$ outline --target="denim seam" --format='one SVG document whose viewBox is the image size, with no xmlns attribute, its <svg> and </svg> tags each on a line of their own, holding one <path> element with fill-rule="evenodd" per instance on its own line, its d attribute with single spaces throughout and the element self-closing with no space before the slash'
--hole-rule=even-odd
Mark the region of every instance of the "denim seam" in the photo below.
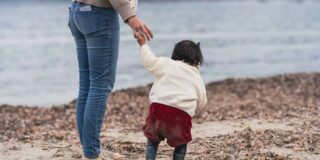
<svg viewBox="0 0 320 160">
<path fill-rule="evenodd" d="M 102 117 L 103 118 L 102 116 L 103 116 L 105 115 L 100 115 L 101 114 L 103 114 L 99 112 L 101 111 L 99 110 L 97 111 L 99 115 L 98 116 L 96 116 L 95 125 L 97 128 L 98 126 L 96 125 L 100 122 L 97 122 L 100 120 L 98 119 Z M 100 136 L 95 136 L 94 141 L 94 148 L 97 144 L 97 140 L 99 140 Z M 102 124 L 101 124 L 100 128 L 100 132 L 101 132 Z M 96 154 L 98 155 L 101 153 Z M 100 144 L 99 145 L 100 147 Z"/>
</svg>

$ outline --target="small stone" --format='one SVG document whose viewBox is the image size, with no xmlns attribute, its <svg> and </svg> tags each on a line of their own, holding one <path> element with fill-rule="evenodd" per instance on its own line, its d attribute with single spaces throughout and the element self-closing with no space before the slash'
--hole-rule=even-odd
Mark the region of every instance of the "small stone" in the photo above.
<svg viewBox="0 0 320 160">
<path fill-rule="evenodd" d="M 283 146 L 286 148 L 294 148 L 294 145 L 292 144 L 287 144 Z"/>
<path fill-rule="evenodd" d="M 53 157 L 61 157 L 65 155 L 63 152 L 62 153 L 60 149 L 58 150 L 57 150 L 55 154 L 54 153 Z"/>
<path fill-rule="evenodd" d="M 64 139 L 64 135 L 60 134 L 57 134 L 53 136 L 58 140 L 63 140 Z"/>
<path fill-rule="evenodd" d="M 296 147 L 292 149 L 295 151 L 303 151 L 304 149 L 300 147 Z"/>
<path fill-rule="evenodd" d="M 123 158 L 123 156 L 121 154 L 117 153 L 112 153 L 111 155 L 111 159 L 116 160 L 122 160 Z"/>
<path fill-rule="evenodd" d="M 82 154 L 76 153 L 72 155 L 72 158 L 77 159 L 81 159 L 82 158 Z"/>
<path fill-rule="evenodd" d="M 14 146 L 9 149 L 10 150 L 17 150 L 19 149 L 15 146 Z"/>
</svg>

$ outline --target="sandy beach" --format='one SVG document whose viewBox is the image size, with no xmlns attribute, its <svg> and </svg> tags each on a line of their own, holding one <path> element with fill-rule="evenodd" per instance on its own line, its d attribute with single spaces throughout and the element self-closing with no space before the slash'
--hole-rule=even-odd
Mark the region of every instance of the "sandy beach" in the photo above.
<svg viewBox="0 0 320 160">
<path fill-rule="evenodd" d="M 208 103 L 201 116 L 193 118 L 193 140 L 189 145 L 186 159 L 205 160 L 252 160 L 320 160 L 320 122 L 319 118 L 320 110 L 320 73 L 300 73 L 274 76 L 265 78 L 247 79 L 229 79 L 207 84 Z M 82 159 L 81 150 L 76 131 L 75 118 L 75 100 L 67 104 L 48 108 L 37 106 L 22 106 L 0 105 L 0 160 L 61 160 Z M 111 159 L 126 159 L 131 160 L 144 159 L 146 140 L 141 131 L 148 111 L 148 94 L 151 85 L 114 91 L 109 100 L 107 113 L 101 135 L 103 149 L 107 152 Z M 158 159 L 170 159 L 173 150 L 162 141 L 158 155 Z"/>
</svg>

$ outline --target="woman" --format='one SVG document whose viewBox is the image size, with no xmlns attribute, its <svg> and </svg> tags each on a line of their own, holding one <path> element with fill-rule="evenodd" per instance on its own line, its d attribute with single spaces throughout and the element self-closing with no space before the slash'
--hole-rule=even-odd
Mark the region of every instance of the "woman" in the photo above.
<svg viewBox="0 0 320 160">
<path fill-rule="evenodd" d="M 79 91 L 76 110 L 77 115 L 77 125 L 81 144 L 82 144 L 85 158 L 94 159 L 98 158 L 103 159 L 100 149 L 100 141 L 99 136 L 105 112 L 107 99 L 114 86 L 119 46 L 119 21 L 118 12 L 125 23 L 129 24 L 133 31 L 133 36 L 137 33 L 143 34 L 149 40 L 153 37 L 152 32 L 135 14 L 134 8 L 137 6 L 132 6 L 129 0 L 74 0 L 70 8 L 69 17 L 69 26 L 76 43 L 77 53 L 79 68 L 79 75 L 80 79 L 79 84 Z"/>
</svg>

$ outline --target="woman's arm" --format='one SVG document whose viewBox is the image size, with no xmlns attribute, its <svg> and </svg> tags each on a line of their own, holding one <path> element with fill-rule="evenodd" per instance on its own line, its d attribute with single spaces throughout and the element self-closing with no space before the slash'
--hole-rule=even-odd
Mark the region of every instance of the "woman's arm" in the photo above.
<svg viewBox="0 0 320 160">
<path fill-rule="evenodd" d="M 117 11 L 120 15 L 124 21 L 126 21 L 131 17 L 135 16 L 134 10 L 133 10 L 129 0 L 109 0 L 114 9 L 117 10 Z"/>
<path fill-rule="evenodd" d="M 131 4 L 129 0 L 109 0 L 114 9 L 115 8 L 122 18 L 124 22 L 125 22 L 130 26 L 132 30 L 134 35 L 137 33 L 143 34 L 148 40 L 148 41 L 152 39 L 153 37 L 153 35 L 151 29 L 141 20 L 136 16 L 135 10 L 133 6 Z M 135 7 L 137 7 L 136 5 Z"/>
</svg>

